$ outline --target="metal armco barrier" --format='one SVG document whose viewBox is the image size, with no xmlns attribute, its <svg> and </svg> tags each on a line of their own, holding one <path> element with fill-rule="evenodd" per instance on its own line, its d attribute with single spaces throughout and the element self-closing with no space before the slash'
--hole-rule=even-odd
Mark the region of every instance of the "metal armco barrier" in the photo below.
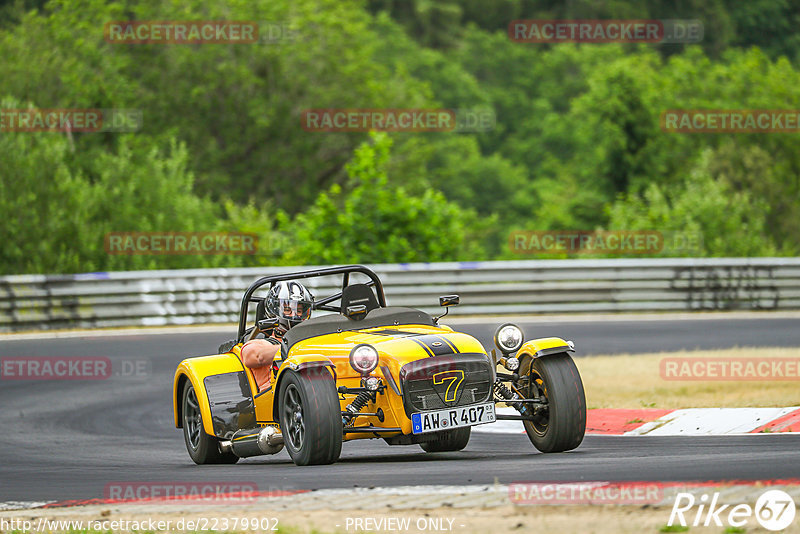
<svg viewBox="0 0 800 534">
<path fill-rule="evenodd" d="M 754 258 L 559 260 L 370 265 L 382 278 L 389 305 L 417 307 L 432 313 L 438 311 L 438 295 L 460 293 L 461 305 L 450 310 L 452 315 L 729 310 L 775 310 L 800 309 L 800 258 Z M 307 267 L 265 267 L 240 269 L 211 269 L 98 273 L 71 275 L 24 275 L 0 277 L 0 331 L 154 325 L 228 323 L 236 321 L 242 293 L 251 282 L 260 276 L 303 269 Z M 308 286 L 317 296 L 334 292 L 334 280 L 309 279 Z"/>
</svg>

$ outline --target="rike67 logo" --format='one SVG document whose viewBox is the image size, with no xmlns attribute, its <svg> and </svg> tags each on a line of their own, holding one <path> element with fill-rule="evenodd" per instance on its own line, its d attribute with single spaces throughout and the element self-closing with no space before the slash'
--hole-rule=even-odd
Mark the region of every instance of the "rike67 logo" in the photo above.
<svg viewBox="0 0 800 534">
<path fill-rule="evenodd" d="M 667 526 L 725 526 L 737 528 L 742 528 L 749 526 L 753 518 L 765 529 L 772 531 L 780 531 L 792 524 L 796 514 L 795 502 L 789 494 L 781 490 L 774 489 L 767 491 L 760 495 L 753 508 L 747 504 L 719 504 L 720 493 L 716 492 L 711 496 L 704 494 L 697 498 L 691 493 L 678 493 L 669 518 Z"/>
</svg>

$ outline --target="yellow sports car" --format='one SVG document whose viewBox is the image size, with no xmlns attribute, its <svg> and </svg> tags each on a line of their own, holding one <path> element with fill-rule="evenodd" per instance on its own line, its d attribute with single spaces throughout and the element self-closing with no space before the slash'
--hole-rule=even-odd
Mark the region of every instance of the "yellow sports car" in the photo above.
<svg viewBox="0 0 800 534">
<path fill-rule="evenodd" d="M 414 308 L 387 306 L 381 281 L 373 271 L 364 266 L 350 265 L 263 277 L 249 286 L 242 299 L 237 338 L 221 346 L 217 355 L 184 359 L 175 372 L 173 397 L 176 428 L 182 428 L 190 457 L 197 463 L 235 463 L 239 458 L 278 453 L 285 446 L 296 465 L 331 464 L 339 459 L 343 441 L 381 438 L 391 445 L 419 444 L 426 452 L 458 451 L 467 446 L 472 426 L 504 419 L 521 420 L 533 445 L 542 452 L 570 451 L 582 442 L 587 419 L 583 384 L 569 352 L 575 350 L 572 342 L 553 337 L 524 341 L 522 331 L 512 323 L 499 326 L 494 339 L 498 351 L 489 351 L 475 338 L 438 323 L 449 307 L 459 303 L 458 295 L 439 297 L 445 312 L 437 318 Z M 265 297 L 257 295 L 282 281 L 341 276 L 341 291 L 313 302 L 313 309 L 324 313 L 293 326 L 282 337 L 268 385 L 260 391 L 252 371 L 242 363 L 241 349 L 245 342 L 271 333 L 278 323 L 266 314 Z M 513 407 L 517 413 L 496 413 L 498 402 Z M 255 312 L 252 326 L 246 327 L 253 305 Z"/>
</svg>

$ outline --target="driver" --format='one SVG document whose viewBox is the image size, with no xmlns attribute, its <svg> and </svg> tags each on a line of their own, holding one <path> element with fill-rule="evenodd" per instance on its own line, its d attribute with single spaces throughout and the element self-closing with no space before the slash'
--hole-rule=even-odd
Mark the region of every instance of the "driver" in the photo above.
<svg viewBox="0 0 800 534">
<path fill-rule="evenodd" d="M 251 369 L 260 391 L 264 391 L 269 386 L 271 377 L 271 370 L 274 360 L 280 349 L 280 341 L 288 330 L 310 317 L 313 304 L 313 295 L 300 283 L 293 281 L 281 281 L 271 287 L 266 298 L 265 308 L 270 316 L 277 318 L 279 324 L 266 339 L 253 339 L 245 343 L 240 351 L 244 365 Z"/>
</svg>

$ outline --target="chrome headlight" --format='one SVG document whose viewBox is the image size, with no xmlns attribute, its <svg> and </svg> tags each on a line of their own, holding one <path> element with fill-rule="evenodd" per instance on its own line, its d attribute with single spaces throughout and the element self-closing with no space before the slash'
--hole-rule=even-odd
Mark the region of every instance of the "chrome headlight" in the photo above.
<svg viewBox="0 0 800 534">
<path fill-rule="evenodd" d="M 378 352 L 375 348 L 368 344 L 361 344 L 356 346 L 351 350 L 349 358 L 350 364 L 353 369 L 363 375 L 366 375 L 373 371 L 377 366 L 379 362 Z"/>
<path fill-rule="evenodd" d="M 510 353 L 516 351 L 522 346 L 523 340 L 523 334 L 520 328 L 513 324 L 507 323 L 499 327 L 495 334 L 494 339 L 496 346 L 504 353 Z"/>
</svg>

